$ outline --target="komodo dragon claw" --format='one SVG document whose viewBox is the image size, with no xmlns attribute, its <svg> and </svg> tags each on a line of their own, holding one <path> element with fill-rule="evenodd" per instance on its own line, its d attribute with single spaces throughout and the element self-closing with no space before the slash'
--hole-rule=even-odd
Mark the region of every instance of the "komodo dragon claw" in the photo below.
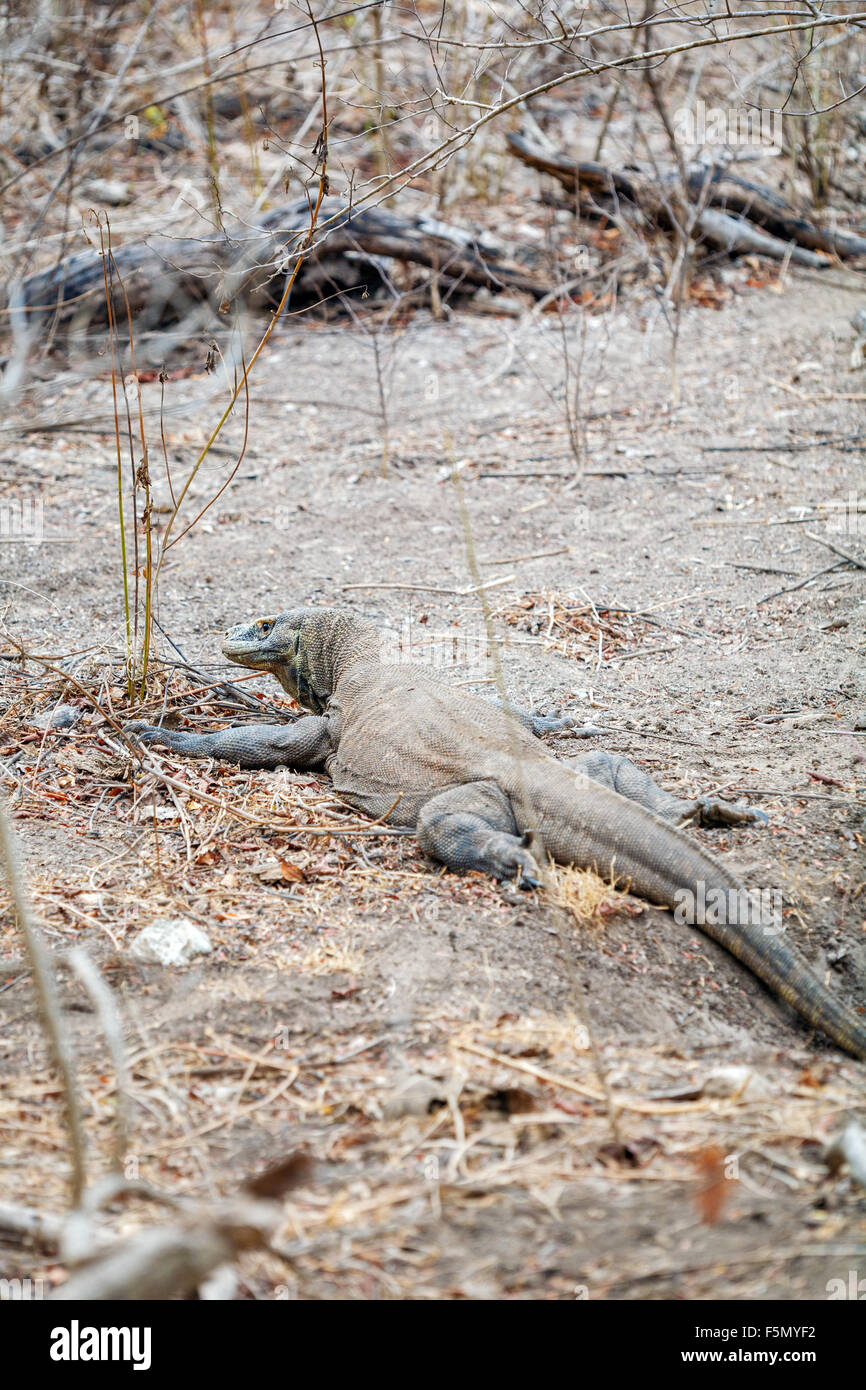
<svg viewBox="0 0 866 1390">
<path fill-rule="evenodd" d="M 154 726 L 143 720 L 134 720 L 123 724 L 123 732 L 135 741 L 146 744 L 160 742 L 170 747 L 170 731 Z"/>
<path fill-rule="evenodd" d="M 485 867 L 497 880 L 514 879 L 521 888 L 539 888 L 540 882 L 536 861 L 521 841 L 509 834 L 497 834 L 490 837 L 485 846 Z"/>
<path fill-rule="evenodd" d="M 730 802 L 705 795 L 696 798 L 697 805 L 694 817 L 689 823 L 705 826 L 731 826 L 745 824 L 764 826 L 769 824 L 769 817 L 760 809 L 740 803 Z"/>
<path fill-rule="evenodd" d="M 604 729 L 590 724 L 586 725 L 579 725 L 574 717 L 567 715 L 559 717 L 530 714 L 532 732 L 538 737 L 553 734 L 566 734 L 570 737 L 577 738 L 585 738 L 601 736 L 605 733 Z"/>
</svg>

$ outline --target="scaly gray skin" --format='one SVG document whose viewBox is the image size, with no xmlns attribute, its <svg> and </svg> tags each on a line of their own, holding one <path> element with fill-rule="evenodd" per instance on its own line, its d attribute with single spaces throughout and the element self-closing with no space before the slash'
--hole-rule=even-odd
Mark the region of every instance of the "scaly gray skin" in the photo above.
<svg viewBox="0 0 866 1390">
<path fill-rule="evenodd" d="M 755 924 L 744 886 L 730 870 L 680 831 L 685 823 L 734 824 L 767 819 L 749 808 L 704 797 L 690 801 L 671 796 L 625 757 L 595 751 L 566 766 L 552 757 L 534 735 L 572 725 L 570 721 L 543 720 L 451 688 L 419 666 L 386 664 L 381 660 L 379 632 L 348 611 L 301 609 L 231 628 L 223 641 L 223 654 L 238 665 L 272 672 L 286 691 L 312 713 L 292 723 L 231 728 L 212 734 L 187 734 L 138 723 L 128 727 L 138 738 L 195 756 L 214 756 L 249 767 L 325 769 L 342 798 L 374 817 L 415 829 L 420 846 L 431 856 L 457 871 L 475 869 L 536 886 L 539 867 L 529 848 L 539 841 L 554 860 L 611 875 L 647 899 L 677 909 L 677 919 L 696 925 L 731 952 L 810 1022 L 855 1056 L 866 1059 L 866 1026 L 827 991 L 799 955 L 780 938 L 781 923 Z M 696 920 L 693 904 L 721 902 L 721 921 Z"/>
</svg>

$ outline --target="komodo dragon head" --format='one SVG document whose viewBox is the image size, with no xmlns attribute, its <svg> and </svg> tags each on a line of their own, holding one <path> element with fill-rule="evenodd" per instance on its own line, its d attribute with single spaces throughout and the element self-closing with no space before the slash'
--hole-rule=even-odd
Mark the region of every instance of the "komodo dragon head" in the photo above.
<svg viewBox="0 0 866 1390">
<path fill-rule="evenodd" d="M 305 708 L 317 714 L 323 713 L 340 677 L 349 665 L 359 661 L 379 660 L 381 637 L 375 627 L 349 611 L 331 608 L 305 608 L 253 620 L 227 630 L 222 645 L 223 654 L 232 662 L 249 668 L 271 671 L 285 690 Z"/>
</svg>

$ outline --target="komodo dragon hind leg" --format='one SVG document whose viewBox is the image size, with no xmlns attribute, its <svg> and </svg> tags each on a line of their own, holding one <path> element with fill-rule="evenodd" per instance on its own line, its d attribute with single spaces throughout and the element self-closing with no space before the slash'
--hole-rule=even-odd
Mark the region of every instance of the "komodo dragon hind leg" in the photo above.
<svg viewBox="0 0 866 1390">
<path fill-rule="evenodd" d="M 626 757 L 601 750 L 595 750 L 569 761 L 568 766 L 637 803 L 661 818 L 681 827 L 689 825 L 711 826 L 745 824 L 767 824 L 768 818 L 763 812 L 740 803 L 729 802 L 707 796 L 690 799 L 678 798 L 664 789 Z"/>
<path fill-rule="evenodd" d="M 530 887 L 539 886 L 538 866 L 526 846 L 529 837 L 519 835 L 508 798 L 495 783 L 483 781 L 453 786 L 434 796 L 423 807 L 417 820 L 417 840 L 427 854 L 459 872 L 479 870 L 500 879 L 519 877 L 521 884 Z"/>
<path fill-rule="evenodd" d="M 240 764 L 245 767 L 270 769 L 282 766 L 306 769 L 322 766 L 333 745 L 327 718 L 311 715 L 297 719 L 294 723 L 274 725 L 257 724 L 235 727 L 212 733 L 202 734 L 160 728 L 141 721 L 132 721 L 125 726 L 125 731 L 140 742 L 165 747 L 179 753 L 199 757 L 213 757 Z"/>
</svg>

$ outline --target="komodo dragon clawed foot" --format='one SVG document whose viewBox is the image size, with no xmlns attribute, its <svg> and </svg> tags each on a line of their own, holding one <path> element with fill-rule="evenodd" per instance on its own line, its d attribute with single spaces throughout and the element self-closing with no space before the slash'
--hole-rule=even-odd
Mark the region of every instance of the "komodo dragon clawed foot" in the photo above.
<svg viewBox="0 0 866 1390">
<path fill-rule="evenodd" d="M 693 802 L 686 802 L 685 806 L 690 808 L 683 818 L 677 822 L 681 825 L 720 826 L 752 825 L 762 827 L 769 824 L 769 818 L 763 811 L 740 802 L 730 802 L 705 795 L 697 797 Z"/>
<path fill-rule="evenodd" d="M 485 872 L 498 879 L 516 879 L 524 887 L 539 887 L 539 867 L 527 848 L 532 836 L 518 834 L 510 801 L 495 783 L 478 782 L 453 786 L 426 801 L 418 816 L 416 830 L 419 845 L 430 856 L 459 872 L 474 870 Z"/>
<path fill-rule="evenodd" d="M 124 732 L 134 740 L 145 744 L 154 743 L 170 747 L 170 735 L 173 731 L 148 724 L 145 720 L 134 720 L 126 722 L 123 726 Z"/>
<path fill-rule="evenodd" d="M 138 742 L 164 747 L 176 752 L 196 757 L 213 757 L 235 762 L 244 767 L 272 769 L 283 766 L 292 766 L 298 769 L 318 767 L 332 750 L 333 742 L 327 721 L 319 716 L 310 715 L 298 719 L 293 723 L 278 725 L 261 724 L 248 726 L 230 727 L 219 732 L 204 734 L 161 728 L 142 721 L 131 721 L 124 726 L 124 731 Z"/>
<path fill-rule="evenodd" d="M 523 709 L 513 704 L 496 699 L 491 701 L 494 706 L 505 710 L 520 722 L 522 726 L 538 737 L 554 734 L 567 733 L 572 737 L 587 738 L 602 735 L 604 730 L 593 725 L 579 726 L 571 715 L 557 716 L 544 716 Z"/>
</svg>

